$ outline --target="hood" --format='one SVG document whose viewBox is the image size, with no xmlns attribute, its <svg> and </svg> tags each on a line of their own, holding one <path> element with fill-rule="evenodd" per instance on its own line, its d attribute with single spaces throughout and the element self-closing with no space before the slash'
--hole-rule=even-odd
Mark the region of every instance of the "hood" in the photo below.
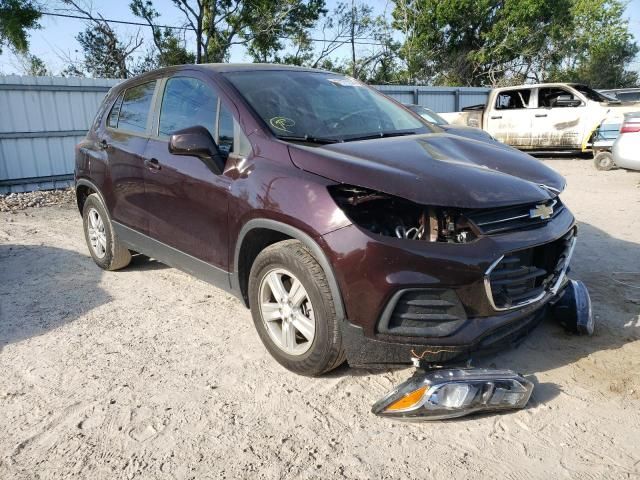
<svg viewBox="0 0 640 480">
<path fill-rule="evenodd" d="M 545 185 L 561 192 L 565 185 L 564 178 L 529 155 L 496 142 L 478 141 L 444 133 L 433 133 L 421 135 L 339 143 L 318 147 L 290 145 L 289 149 L 292 161 L 297 167 L 340 183 L 360 186 L 404 198 L 419 204 L 465 208 L 487 208 L 544 201 L 556 195 L 539 185 Z"/>
<path fill-rule="evenodd" d="M 456 125 L 447 124 L 445 125 L 439 125 L 440 129 L 441 127 L 445 133 L 456 135 L 477 140 L 488 141 L 495 141 L 491 135 L 487 132 L 481 129 L 473 127 Z"/>
</svg>

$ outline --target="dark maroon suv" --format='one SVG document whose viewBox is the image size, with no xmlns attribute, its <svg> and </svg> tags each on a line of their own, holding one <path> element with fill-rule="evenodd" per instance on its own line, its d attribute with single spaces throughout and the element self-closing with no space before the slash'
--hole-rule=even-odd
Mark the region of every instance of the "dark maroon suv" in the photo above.
<svg viewBox="0 0 640 480">
<path fill-rule="evenodd" d="M 433 362 L 460 360 L 475 352 L 502 348 L 529 332 L 547 313 L 567 282 L 566 273 L 575 241 L 575 218 L 557 197 L 566 185 L 563 178 L 530 156 L 503 145 L 446 134 L 382 94 L 346 76 L 316 70 L 283 66 L 219 64 L 175 67 L 152 72 L 119 84 L 108 94 L 85 140 L 77 146 L 76 191 L 90 253 L 100 267 L 110 270 L 126 267 L 133 252 L 147 255 L 235 294 L 251 309 L 256 329 L 268 350 L 287 369 L 310 376 L 326 372 L 347 360 L 351 366 L 409 364 L 413 356 Z"/>
</svg>

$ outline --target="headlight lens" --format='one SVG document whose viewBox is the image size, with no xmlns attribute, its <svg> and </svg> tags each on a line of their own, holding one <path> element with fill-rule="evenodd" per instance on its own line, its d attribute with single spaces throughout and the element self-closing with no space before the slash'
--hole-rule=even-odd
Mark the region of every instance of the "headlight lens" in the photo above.
<svg viewBox="0 0 640 480">
<path fill-rule="evenodd" d="M 330 186 L 329 191 L 336 202 L 353 223 L 373 233 L 392 237 L 433 242 L 464 243 L 474 240 L 477 236 L 471 225 L 466 219 L 461 209 L 427 206 L 417 204 L 405 199 L 357 186 L 342 185 Z"/>
<path fill-rule="evenodd" d="M 528 402 L 533 389 L 533 384 L 513 371 L 475 368 L 469 369 L 450 369 L 434 370 L 423 373 L 418 373 L 386 395 L 373 406 L 372 411 L 379 416 L 406 418 L 420 420 L 438 420 L 458 417 L 477 412 L 524 408 Z"/>
</svg>

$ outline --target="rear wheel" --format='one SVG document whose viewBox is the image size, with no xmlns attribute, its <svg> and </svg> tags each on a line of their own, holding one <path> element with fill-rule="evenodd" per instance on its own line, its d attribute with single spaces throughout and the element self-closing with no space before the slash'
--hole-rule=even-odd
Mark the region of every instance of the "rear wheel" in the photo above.
<svg viewBox="0 0 640 480">
<path fill-rule="evenodd" d="M 324 271 L 303 244 L 295 240 L 287 240 L 268 247 L 259 254 L 252 266 L 249 281 L 249 298 L 254 323 L 263 343 L 274 358 L 286 368 L 296 373 L 312 376 L 319 375 L 339 366 L 344 360 L 340 331 L 333 300 Z"/>
<path fill-rule="evenodd" d="M 83 207 L 83 222 L 85 237 L 91 256 L 97 265 L 106 270 L 117 270 L 125 267 L 131 262 L 131 253 L 119 240 L 115 235 L 108 215 L 105 208 L 97 194 L 92 194 L 87 197 Z"/>
<path fill-rule="evenodd" d="M 607 151 L 601 151 L 594 156 L 594 164 L 597 169 L 603 171 L 607 171 L 612 169 L 615 165 L 613 158 L 612 153 Z"/>
</svg>

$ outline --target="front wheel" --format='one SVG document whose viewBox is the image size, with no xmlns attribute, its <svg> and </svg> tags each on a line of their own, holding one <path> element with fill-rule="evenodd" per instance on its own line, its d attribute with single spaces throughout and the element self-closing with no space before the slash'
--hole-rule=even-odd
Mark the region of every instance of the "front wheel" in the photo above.
<svg viewBox="0 0 640 480">
<path fill-rule="evenodd" d="M 249 298 L 254 324 L 263 343 L 272 356 L 284 367 L 296 373 L 311 376 L 319 375 L 335 368 L 345 361 L 340 331 L 332 297 L 324 271 L 303 244 L 296 240 L 287 240 L 268 247 L 259 254 L 252 266 L 249 281 Z"/>
</svg>

